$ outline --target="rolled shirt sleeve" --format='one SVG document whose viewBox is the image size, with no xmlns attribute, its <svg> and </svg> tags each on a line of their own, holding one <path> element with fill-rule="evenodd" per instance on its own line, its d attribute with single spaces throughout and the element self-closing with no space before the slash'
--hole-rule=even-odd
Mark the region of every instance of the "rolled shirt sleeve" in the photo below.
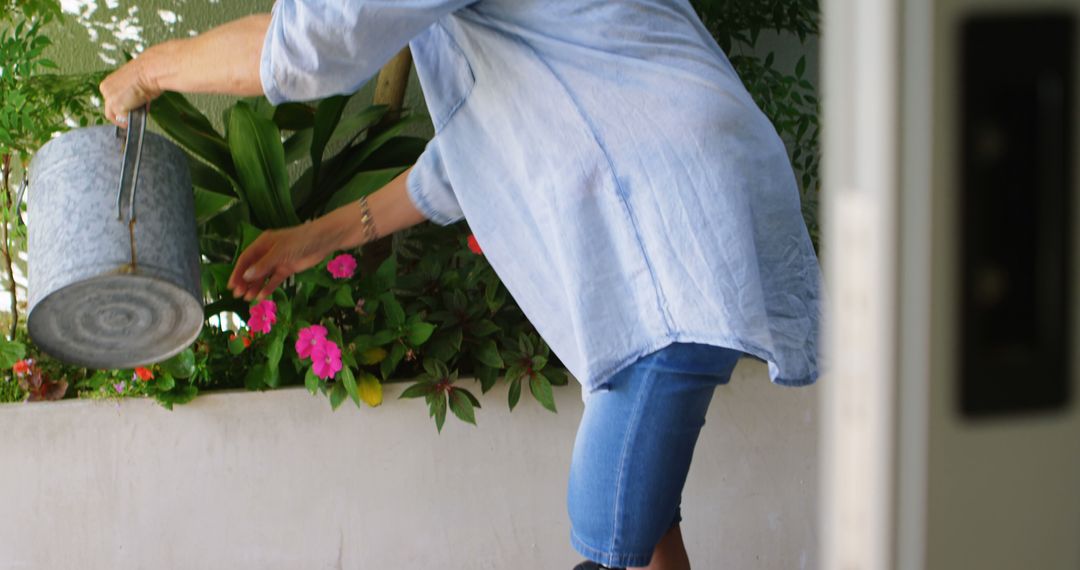
<svg viewBox="0 0 1080 570">
<path fill-rule="evenodd" d="M 476 0 L 278 0 L 274 5 L 271 22 L 264 42 L 260 64 L 260 79 L 267 98 L 276 105 L 286 101 L 304 101 L 355 92 L 414 37 L 440 18 L 469 4 Z"/>
<path fill-rule="evenodd" d="M 441 225 L 449 225 L 462 219 L 464 215 L 454 193 L 444 167 L 439 149 L 438 136 L 427 145 L 427 146 L 410 172 L 406 181 L 407 193 L 414 206 L 428 219 Z"/>
</svg>

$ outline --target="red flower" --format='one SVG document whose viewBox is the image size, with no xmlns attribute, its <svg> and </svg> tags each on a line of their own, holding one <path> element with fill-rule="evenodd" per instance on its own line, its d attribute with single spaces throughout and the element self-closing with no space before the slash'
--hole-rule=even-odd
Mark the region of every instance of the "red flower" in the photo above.
<svg viewBox="0 0 1080 570">
<path fill-rule="evenodd" d="M 25 360 L 18 360 L 14 365 L 12 370 L 15 374 L 20 375 L 24 375 L 30 371 L 30 364 Z"/>
<path fill-rule="evenodd" d="M 247 334 L 241 338 L 244 348 L 250 348 L 252 341 L 253 336 L 254 338 L 254 332 L 249 330 Z M 229 338 L 230 342 L 235 341 L 238 337 L 236 333 L 232 333 Z"/>
<path fill-rule="evenodd" d="M 151 370 L 144 367 L 139 367 L 135 369 L 135 376 L 140 380 L 145 382 L 151 380 L 154 376 Z"/>
<path fill-rule="evenodd" d="M 470 234 L 467 240 L 467 243 L 469 250 L 478 255 L 482 255 L 483 252 L 474 234 Z"/>
</svg>

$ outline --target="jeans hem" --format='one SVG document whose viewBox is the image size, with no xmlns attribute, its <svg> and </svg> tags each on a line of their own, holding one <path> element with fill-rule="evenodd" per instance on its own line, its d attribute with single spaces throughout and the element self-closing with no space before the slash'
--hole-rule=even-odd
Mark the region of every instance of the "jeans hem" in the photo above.
<svg viewBox="0 0 1080 570">
<path fill-rule="evenodd" d="M 648 565 L 651 560 L 652 552 L 645 554 L 637 554 L 615 553 L 594 548 L 586 543 L 571 530 L 571 545 L 582 555 L 592 561 L 606 566 L 623 568 L 628 567 L 643 567 Z"/>
</svg>

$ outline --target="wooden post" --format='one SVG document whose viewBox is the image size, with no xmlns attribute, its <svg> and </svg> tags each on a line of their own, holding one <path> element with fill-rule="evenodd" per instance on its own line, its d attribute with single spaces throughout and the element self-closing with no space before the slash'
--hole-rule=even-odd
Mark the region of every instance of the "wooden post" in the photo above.
<svg viewBox="0 0 1080 570">
<path fill-rule="evenodd" d="M 369 136 L 400 118 L 412 64 L 411 50 L 406 46 L 382 68 L 377 78 L 373 104 L 388 106 L 388 111 L 377 126 L 369 132 Z M 362 274 L 372 274 L 392 253 L 393 236 L 386 236 L 364 246 L 360 261 Z"/>
<path fill-rule="evenodd" d="M 400 117 L 412 64 L 411 50 L 406 46 L 387 63 L 381 70 L 378 76 L 373 101 L 377 105 L 387 105 L 390 109 L 382 121 L 385 123 L 395 121 Z"/>
</svg>

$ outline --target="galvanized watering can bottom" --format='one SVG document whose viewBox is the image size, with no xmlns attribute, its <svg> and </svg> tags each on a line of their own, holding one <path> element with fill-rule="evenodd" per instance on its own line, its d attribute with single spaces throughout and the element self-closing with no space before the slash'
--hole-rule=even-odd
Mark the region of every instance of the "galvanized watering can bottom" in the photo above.
<svg viewBox="0 0 1080 570">
<path fill-rule="evenodd" d="M 27 322 L 28 331 L 39 347 L 49 354 L 70 363 L 91 368 L 131 368 L 162 361 L 178 353 L 193 343 L 204 324 L 202 303 L 188 291 L 166 280 L 139 274 L 108 274 L 76 282 L 55 291 L 37 303 L 30 313 Z"/>
</svg>

